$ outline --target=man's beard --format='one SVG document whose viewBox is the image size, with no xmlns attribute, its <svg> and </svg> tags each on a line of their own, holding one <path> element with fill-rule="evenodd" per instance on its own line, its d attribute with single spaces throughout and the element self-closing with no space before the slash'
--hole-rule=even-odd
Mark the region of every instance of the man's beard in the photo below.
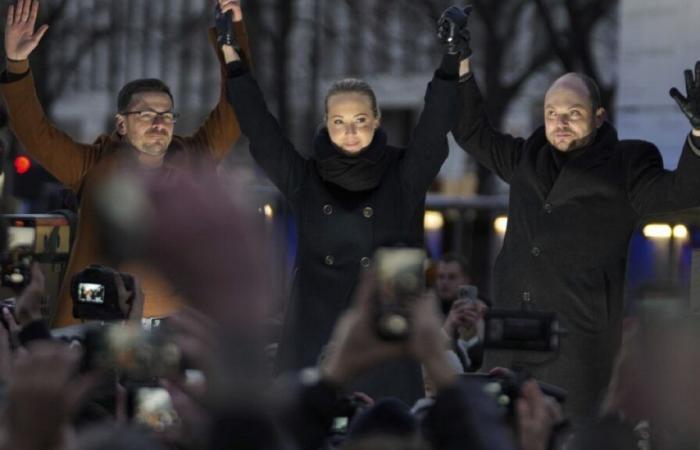
<svg viewBox="0 0 700 450">
<path fill-rule="evenodd" d="M 161 141 L 151 142 L 146 142 L 141 145 L 137 147 L 134 143 L 130 142 L 131 146 L 137 151 L 145 154 L 151 156 L 161 156 L 165 154 L 169 146 L 170 142 L 167 138 L 167 134 L 158 134 L 156 135 L 165 138 Z M 153 134 L 145 136 L 148 138 L 154 135 Z"/>
<path fill-rule="evenodd" d="M 579 149 L 584 147 L 592 143 L 595 139 L 597 135 L 597 128 L 593 128 L 593 130 L 588 135 L 583 137 L 579 139 L 573 140 L 569 145 L 565 151 L 571 151 Z"/>
</svg>

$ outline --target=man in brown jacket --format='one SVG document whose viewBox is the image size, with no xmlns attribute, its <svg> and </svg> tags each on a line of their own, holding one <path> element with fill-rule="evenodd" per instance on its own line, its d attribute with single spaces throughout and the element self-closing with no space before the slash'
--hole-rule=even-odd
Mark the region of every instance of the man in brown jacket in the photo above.
<svg viewBox="0 0 700 450">
<path fill-rule="evenodd" d="M 0 75 L 0 88 L 8 110 L 11 128 L 27 152 L 59 180 L 76 192 L 80 200 L 79 219 L 75 241 L 59 296 L 54 326 L 63 326 L 77 322 L 72 316 L 72 304 L 69 290 L 71 277 L 90 264 L 106 264 L 105 258 L 97 252 L 97 229 L 94 204 L 95 188 L 106 175 L 118 168 L 130 167 L 134 170 L 157 170 L 164 178 L 173 178 L 178 168 L 188 167 L 203 159 L 216 163 L 223 159 L 240 135 L 240 129 L 233 110 L 226 99 L 225 86 L 222 82 L 219 102 L 200 128 L 191 137 L 173 135 L 174 124 L 177 118 L 169 88 L 161 80 L 149 79 L 132 81 L 122 88 L 118 100 L 115 131 L 98 137 L 92 144 L 79 143 L 53 125 L 46 116 L 37 96 L 28 58 L 48 29 L 46 24 L 35 31 L 35 24 L 38 13 L 38 0 L 19 0 L 8 8 L 5 32 L 5 48 L 8 68 Z M 157 317 L 173 312 L 179 303 L 173 290 L 150 268 L 131 265 L 117 269 L 135 274 L 141 278 L 141 285 L 145 294 L 144 317 Z M 250 55 L 246 33 L 239 4 L 235 2 L 233 18 L 236 38 L 246 55 Z M 217 48 L 217 54 L 222 64 L 222 81 L 224 77 L 223 55 Z M 232 1 L 219 0 L 219 4 Z M 210 37 L 216 37 L 212 30 Z"/>
</svg>

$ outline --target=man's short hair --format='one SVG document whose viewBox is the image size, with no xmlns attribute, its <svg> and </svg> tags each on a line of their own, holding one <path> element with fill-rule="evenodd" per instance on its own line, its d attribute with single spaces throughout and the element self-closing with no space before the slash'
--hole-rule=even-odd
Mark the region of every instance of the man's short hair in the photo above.
<svg viewBox="0 0 700 450">
<path fill-rule="evenodd" d="M 582 73 L 577 72 L 573 74 L 582 81 L 586 87 L 588 91 L 592 107 L 592 111 L 595 113 L 602 105 L 600 90 L 595 80 L 589 76 Z"/>
<path fill-rule="evenodd" d="M 451 263 L 455 262 L 459 265 L 462 272 L 464 276 L 469 276 L 469 264 L 467 259 L 463 256 L 457 253 L 453 252 L 449 252 L 444 254 L 439 260 L 439 262 L 444 263 Z"/>
<path fill-rule="evenodd" d="M 160 79 L 149 78 L 134 80 L 123 86 L 118 95 L 117 106 L 118 113 L 122 113 L 127 111 L 134 95 L 145 92 L 159 92 L 167 94 L 174 106 L 174 100 L 170 88 Z"/>
</svg>

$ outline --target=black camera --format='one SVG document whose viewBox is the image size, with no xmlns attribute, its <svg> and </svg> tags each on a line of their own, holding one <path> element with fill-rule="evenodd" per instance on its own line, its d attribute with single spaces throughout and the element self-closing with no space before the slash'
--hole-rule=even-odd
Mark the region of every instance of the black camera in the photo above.
<svg viewBox="0 0 700 450">
<path fill-rule="evenodd" d="M 134 294 L 134 279 L 131 275 L 118 272 L 110 268 L 98 265 L 90 265 L 82 271 L 74 275 L 71 282 L 71 294 L 73 301 L 73 316 L 79 319 L 109 321 L 126 319 L 128 311 L 120 304 L 116 279 L 120 277 L 126 290 Z"/>
<path fill-rule="evenodd" d="M 13 221 L 7 228 L 7 248 L 2 254 L 0 258 L 1 262 L 1 274 L 0 283 L 2 286 L 11 288 L 15 290 L 20 290 L 29 284 L 31 277 L 31 267 L 33 262 L 36 242 L 36 225 L 30 220 L 24 219 Z"/>
<path fill-rule="evenodd" d="M 503 349 L 533 351 L 556 352 L 560 347 L 561 336 L 565 334 L 565 330 L 561 327 L 555 313 L 539 311 L 495 309 L 489 311 L 485 317 L 484 347 L 488 349 Z"/>
<path fill-rule="evenodd" d="M 133 382 L 144 382 L 158 378 L 180 376 L 185 370 L 182 353 L 177 345 L 169 336 L 164 326 L 146 331 L 139 323 L 127 323 L 92 327 L 86 331 L 83 343 L 84 347 L 83 370 L 113 370 L 126 377 Z"/>
<path fill-rule="evenodd" d="M 424 264 L 426 257 L 424 249 L 407 247 L 399 248 L 382 247 L 375 252 L 374 259 L 377 270 L 377 289 L 375 293 L 375 326 L 379 337 L 386 340 L 405 340 L 411 332 L 410 305 L 423 293 L 425 286 Z"/>
</svg>

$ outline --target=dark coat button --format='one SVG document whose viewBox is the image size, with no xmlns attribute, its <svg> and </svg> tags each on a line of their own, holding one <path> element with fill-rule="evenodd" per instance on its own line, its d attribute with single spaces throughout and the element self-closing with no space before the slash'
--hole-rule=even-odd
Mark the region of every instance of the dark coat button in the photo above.
<svg viewBox="0 0 700 450">
<path fill-rule="evenodd" d="M 532 255 L 537 257 L 538 256 L 541 254 L 541 250 L 539 247 L 535 246 L 531 248 L 531 251 Z"/>
<path fill-rule="evenodd" d="M 549 214 L 550 213 L 552 212 L 552 207 L 551 203 L 545 203 L 544 206 L 544 211 Z"/>
<path fill-rule="evenodd" d="M 368 257 L 363 257 L 362 259 L 361 257 L 360 263 L 363 268 L 367 268 L 369 267 L 371 263 L 371 259 Z"/>
<path fill-rule="evenodd" d="M 366 218 L 371 218 L 373 215 L 373 210 L 372 208 L 368 206 L 363 209 L 363 216 Z"/>
<path fill-rule="evenodd" d="M 324 214 L 326 215 L 330 215 L 333 213 L 333 209 L 332 205 L 328 204 L 325 204 L 322 209 Z"/>
<path fill-rule="evenodd" d="M 327 255 L 324 260 L 325 264 L 329 266 L 332 266 L 334 263 L 334 257 L 331 255 Z"/>
</svg>

